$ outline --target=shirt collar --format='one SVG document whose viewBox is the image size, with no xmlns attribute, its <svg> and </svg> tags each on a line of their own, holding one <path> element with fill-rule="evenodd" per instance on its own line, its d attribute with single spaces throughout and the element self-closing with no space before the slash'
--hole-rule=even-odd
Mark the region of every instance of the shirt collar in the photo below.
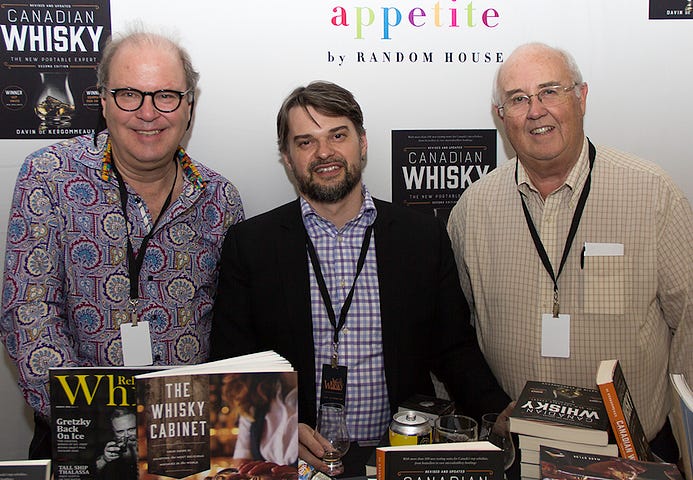
<svg viewBox="0 0 693 480">
<path fill-rule="evenodd" d="M 175 155 L 176 159 L 180 165 L 187 179 L 196 189 L 201 190 L 206 187 L 207 181 L 203 179 L 198 170 L 182 146 L 178 146 Z M 102 180 L 109 181 L 113 172 L 112 147 L 109 135 L 102 159 L 101 174 Z"/>
<path fill-rule="evenodd" d="M 372 197 L 365 184 L 362 184 L 362 191 L 363 201 L 359 213 L 344 226 L 344 230 L 357 223 L 367 226 L 371 225 L 375 220 L 377 215 L 377 211 Z M 310 223 L 315 222 L 325 223 L 333 226 L 332 222 L 319 215 L 310 204 L 301 196 L 299 196 L 303 221 L 306 226 Z"/>
</svg>

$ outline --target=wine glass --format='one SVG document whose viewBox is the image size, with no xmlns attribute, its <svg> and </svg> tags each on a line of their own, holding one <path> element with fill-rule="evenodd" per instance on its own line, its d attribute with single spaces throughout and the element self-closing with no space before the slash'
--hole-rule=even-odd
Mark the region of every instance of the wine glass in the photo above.
<svg viewBox="0 0 693 480">
<path fill-rule="evenodd" d="M 509 429 L 509 423 L 508 418 L 497 413 L 489 413 L 482 416 L 482 422 L 479 440 L 486 440 L 503 450 L 504 469 L 507 470 L 511 467 L 515 459 L 515 449 Z"/>
<path fill-rule="evenodd" d="M 315 431 L 316 434 L 320 434 L 329 443 L 330 447 L 326 447 L 322 460 L 328 465 L 328 475 L 335 476 L 344 472 L 344 467 L 341 459 L 347 452 L 350 446 L 350 442 L 346 424 L 345 409 L 343 405 L 335 403 L 326 403 L 319 406 L 317 425 Z"/>
</svg>

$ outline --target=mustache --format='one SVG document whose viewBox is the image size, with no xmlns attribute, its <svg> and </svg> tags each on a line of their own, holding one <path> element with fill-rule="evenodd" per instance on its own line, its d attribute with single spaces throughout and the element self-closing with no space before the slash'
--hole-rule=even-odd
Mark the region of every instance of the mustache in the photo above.
<svg viewBox="0 0 693 480">
<path fill-rule="evenodd" d="M 339 157 L 337 158 L 333 158 L 326 160 L 319 159 L 312 161 L 309 165 L 309 170 L 311 171 L 324 165 L 332 164 L 337 163 L 346 169 L 348 169 L 347 161 L 343 158 Z"/>
</svg>

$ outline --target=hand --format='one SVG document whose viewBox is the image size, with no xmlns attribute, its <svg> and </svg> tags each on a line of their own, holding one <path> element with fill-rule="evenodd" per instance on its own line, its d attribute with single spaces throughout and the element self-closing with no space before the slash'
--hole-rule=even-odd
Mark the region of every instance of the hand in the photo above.
<svg viewBox="0 0 693 480">
<path fill-rule="evenodd" d="M 110 462 L 117 459 L 121 457 L 121 449 L 119 445 L 114 441 L 110 441 L 105 445 L 104 450 L 103 457 L 106 462 Z"/>
<path fill-rule="evenodd" d="M 328 465 L 322 461 L 322 457 L 325 451 L 332 448 L 331 444 L 312 428 L 306 424 L 301 423 L 298 425 L 299 441 L 299 457 L 307 463 L 320 471 L 327 473 L 329 469 Z"/>
<path fill-rule="evenodd" d="M 506 407 L 499 415 L 496 423 L 493 428 L 494 432 L 504 436 L 508 434 L 508 419 L 514 408 L 516 404 L 516 401 L 511 401 Z"/>
</svg>

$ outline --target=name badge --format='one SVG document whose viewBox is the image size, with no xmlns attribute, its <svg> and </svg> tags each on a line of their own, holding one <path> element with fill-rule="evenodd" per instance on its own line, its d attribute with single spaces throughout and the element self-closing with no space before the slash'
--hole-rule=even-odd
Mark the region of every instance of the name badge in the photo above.
<svg viewBox="0 0 693 480">
<path fill-rule="evenodd" d="M 136 324 L 130 323 L 121 323 L 120 327 L 123 361 L 125 366 L 136 366 L 153 365 L 150 330 L 148 321 L 140 321 Z"/>
<path fill-rule="evenodd" d="M 546 357 L 570 358 L 570 315 L 565 314 L 561 314 L 556 317 L 550 313 L 544 313 L 542 319 L 541 356 Z"/>
<path fill-rule="evenodd" d="M 330 364 L 324 364 L 322 370 L 320 404 L 331 403 L 337 403 L 345 406 L 346 400 L 347 370 L 347 366 L 339 366 L 334 367 Z"/>
</svg>

